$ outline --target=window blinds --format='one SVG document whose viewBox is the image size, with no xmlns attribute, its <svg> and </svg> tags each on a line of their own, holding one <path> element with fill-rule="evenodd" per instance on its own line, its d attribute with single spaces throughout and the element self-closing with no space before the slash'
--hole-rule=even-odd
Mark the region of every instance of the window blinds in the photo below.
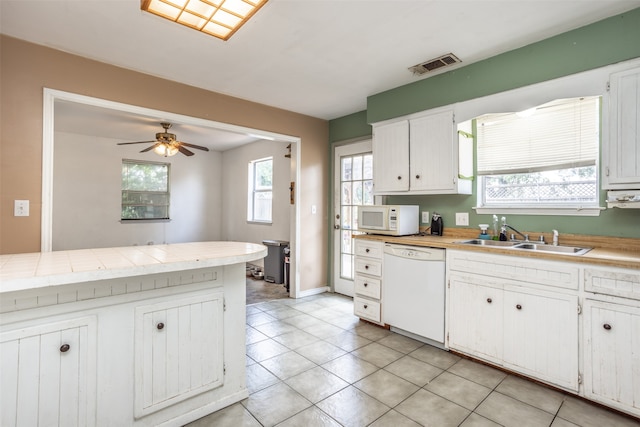
<svg viewBox="0 0 640 427">
<path fill-rule="evenodd" d="M 598 156 L 599 136 L 599 97 L 578 98 L 557 100 L 537 107 L 531 116 L 520 113 L 494 114 L 482 116 L 477 119 L 478 146 L 477 153 L 477 175 L 489 175 L 536 172 L 594 165 Z"/>
</svg>

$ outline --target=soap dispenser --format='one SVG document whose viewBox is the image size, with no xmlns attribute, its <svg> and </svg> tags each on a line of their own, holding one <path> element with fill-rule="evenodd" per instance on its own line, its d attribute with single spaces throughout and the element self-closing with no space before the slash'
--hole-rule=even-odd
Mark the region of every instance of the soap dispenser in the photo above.
<svg viewBox="0 0 640 427">
<path fill-rule="evenodd" d="M 487 235 L 487 230 L 489 226 L 488 224 L 479 224 L 479 227 L 481 231 L 480 235 L 478 237 L 479 239 L 486 240 L 490 240 L 490 237 L 488 233 Z"/>
</svg>

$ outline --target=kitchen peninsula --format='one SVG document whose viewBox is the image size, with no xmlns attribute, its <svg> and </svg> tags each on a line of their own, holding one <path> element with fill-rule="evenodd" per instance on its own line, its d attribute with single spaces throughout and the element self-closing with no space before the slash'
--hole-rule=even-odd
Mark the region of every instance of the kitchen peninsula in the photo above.
<svg viewBox="0 0 640 427">
<path fill-rule="evenodd" d="M 0 256 L 0 352 L 1 356 L 0 425 L 87 425 L 176 426 L 185 424 L 247 397 L 245 381 L 245 263 L 266 257 L 267 248 L 258 244 L 235 242 L 202 242 L 180 244 L 77 250 Z"/>
</svg>

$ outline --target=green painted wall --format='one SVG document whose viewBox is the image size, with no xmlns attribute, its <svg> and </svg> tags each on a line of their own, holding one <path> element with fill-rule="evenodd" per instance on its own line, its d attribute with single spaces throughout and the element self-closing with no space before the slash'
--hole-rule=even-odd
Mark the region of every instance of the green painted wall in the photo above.
<svg viewBox="0 0 640 427">
<path fill-rule="evenodd" d="M 368 97 L 366 112 L 361 112 L 330 121 L 330 139 L 332 143 L 358 137 L 371 135 L 370 123 L 388 119 L 484 96 L 640 57 L 640 8 L 623 14 L 452 71 Z M 597 217 L 513 215 L 508 218 L 509 223 L 520 230 L 547 232 L 557 228 L 561 233 L 604 235 L 640 238 L 640 210 L 607 209 Z M 477 215 L 472 209 L 476 201 L 475 193 L 470 195 L 412 196 L 388 196 L 385 203 L 394 204 L 419 204 L 422 210 L 436 211 L 442 214 L 445 227 L 455 226 L 455 212 L 469 212 L 471 228 L 477 228 L 477 223 L 491 223 L 491 215 Z M 604 191 L 601 195 L 603 207 L 605 195 Z"/>
</svg>

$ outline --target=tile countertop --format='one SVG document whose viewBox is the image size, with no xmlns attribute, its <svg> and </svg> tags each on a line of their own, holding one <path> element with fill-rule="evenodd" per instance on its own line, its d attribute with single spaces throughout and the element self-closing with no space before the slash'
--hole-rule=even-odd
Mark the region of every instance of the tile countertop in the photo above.
<svg viewBox="0 0 640 427">
<path fill-rule="evenodd" d="M 477 238 L 478 230 L 462 229 L 445 229 L 445 236 L 421 235 L 403 236 L 363 235 L 354 236 L 357 238 L 401 244 L 410 245 L 483 252 L 561 261 L 583 263 L 606 266 L 635 269 L 640 270 L 640 239 L 635 239 L 599 236 L 573 235 L 561 235 L 561 245 L 568 245 L 594 248 L 583 255 L 575 255 L 517 250 L 510 248 L 478 246 L 458 243 L 459 241 Z M 530 233 L 533 237 L 541 233 Z M 551 236 L 545 236 L 548 242 Z"/>
<path fill-rule="evenodd" d="M 118 278 L 170 272 L 242 263 L 263 258 L 267 255 L 267 248 L 260 244 L 221 241 L 142 246 L 91 249 L 0 255 L 0 293 L 19 291 L 44 287 Z"/>
</svg>

